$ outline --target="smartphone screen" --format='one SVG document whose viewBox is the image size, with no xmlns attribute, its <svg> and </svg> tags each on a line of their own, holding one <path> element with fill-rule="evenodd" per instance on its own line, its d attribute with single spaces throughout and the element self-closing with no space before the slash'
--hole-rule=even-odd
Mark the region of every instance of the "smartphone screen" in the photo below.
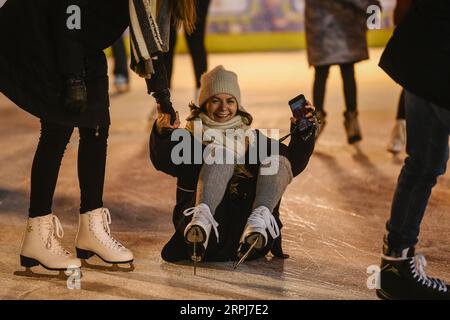
<svg viewBox="0 0 450 320">
<path fill-rule="evenodd" d="M 306 99 L 303 94 L 302 94 L 289 101 L 289 104 L 294 117 L 299 120 L 298 126 L 300 131 L 302 131 L 308 128 L 311 124 L 306 118 L 306 115 L 307 111 L 305 107 L 307 103 Z"/>
<path fill-rule="evenodd" d="M 290 106 L 293 114 L 295 118 L 300 119 L 303 117 L 304 108 L 306 105 L 306 100 L 304 96 L 302 95 L 299 96 L 291 100 L 289 103 Z"/>
</svg>

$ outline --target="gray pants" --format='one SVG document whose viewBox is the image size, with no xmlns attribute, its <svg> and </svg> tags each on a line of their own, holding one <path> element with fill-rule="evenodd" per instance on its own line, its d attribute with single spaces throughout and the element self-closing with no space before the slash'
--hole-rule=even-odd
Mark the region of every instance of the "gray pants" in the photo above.
<svg viewBox="0 0 450 320">
<path fill-rule="evenodd" d="M 203 203 L 209 206 L 212 214 L 214 214 L 216 209 L 222 200 L 225 194 L 227 186 L 234 173 L 235 164 L 204 164 L 200 173 L 197 188 L 197 194 L 196 205 Z M 277 174 L 271 175 L 263 175 L 260 168 L 257 178 L 256 195 L 253 206 L 253 209 L 261 206 L 265 206 L 272 212 L 280 200 L 293 177 L 290 161 L 286 157 L 280 156 L 273 161 L 279 161 L 279 169 Z M 270 164 L 266 165 L 261 165 L 261 167 L 270 166 Z"/>
</svg>

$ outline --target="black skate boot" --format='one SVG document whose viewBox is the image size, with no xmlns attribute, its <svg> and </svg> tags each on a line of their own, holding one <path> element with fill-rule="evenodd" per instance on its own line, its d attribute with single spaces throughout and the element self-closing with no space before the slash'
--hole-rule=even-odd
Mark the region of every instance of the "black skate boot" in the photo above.
<svg viewBox="0 0 450 320">
<path fill-rule="evenodd" d="M 423 255 L 415 254 L 414 247 L 405 249 L 401 252 L 395 252 L 389 248 L 385 247 L 381 263 L 380 282 L 381 288 L 376 291 L 377 295 L 380 299 L 395 300 L 450 300 L 449 288 L 442 280 L 429 277 L 425 274 L 426 261 Z"/>
</svg>

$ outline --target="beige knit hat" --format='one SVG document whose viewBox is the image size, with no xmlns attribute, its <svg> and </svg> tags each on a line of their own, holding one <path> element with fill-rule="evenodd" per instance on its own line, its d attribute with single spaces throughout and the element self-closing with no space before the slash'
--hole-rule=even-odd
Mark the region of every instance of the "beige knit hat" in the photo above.
<svg viewBox="0 0 450 320">
<path fill-rule="evenodd" d="M 215 95 L 223 93 L 228 94 L 234 96 L 238 104 L 238 110 L 245 111 L 241 104 L 241 95 L 240 88 L 238 82 L 238 76 L 234 72 L 226 70 L 221 64 L 210 71 L 202 75 L 201 80 L 201 84 L 199 96 L 199 106 L 201 106 L 210 98 Z"/>
</svg>

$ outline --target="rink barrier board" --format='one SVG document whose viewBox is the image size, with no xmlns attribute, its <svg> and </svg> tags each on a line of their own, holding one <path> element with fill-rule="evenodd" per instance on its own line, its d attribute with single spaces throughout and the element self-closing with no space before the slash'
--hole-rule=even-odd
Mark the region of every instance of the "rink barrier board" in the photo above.
<svg viewBox="0 0 450 320">
<path fill-rule="evenodd" d="M 280 51 L 289 51 L 302 50 L 306 48 L 306 36 L 304 32 L 263 33 L 229 34 L 211 34 L 206 37 L 206 44 L 208 52 L 213 53 L 232 53 L 255 52 Z M 384 47 L 393 33 L 391 29 L 384 29 L 382 30 L 370 30 L 368 33 L 368 43 L 369 47 Z M 187 48 L 185 40 L 181 35 L 177 44 L 176 53 L 187 53 Z M 129 54 L 129 42 L 126 38 L 127 49 Z M 110 49 L 105 52 L 110 56 Z"/>
</svg>

